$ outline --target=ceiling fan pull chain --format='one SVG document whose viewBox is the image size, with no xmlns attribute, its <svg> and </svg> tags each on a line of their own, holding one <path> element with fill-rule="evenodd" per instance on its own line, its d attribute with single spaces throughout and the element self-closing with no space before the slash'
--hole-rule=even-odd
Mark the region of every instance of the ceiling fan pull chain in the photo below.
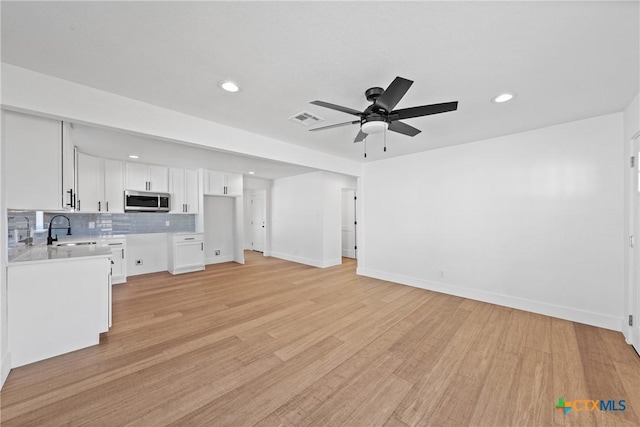
<svg viewBox="0 0 640 427">
<path fill-rule="evenodd" d="M 387 150 L 386 141 L 387 131 L 385 128 L 384 135 L 384 152 L 388 151 Z"/>
</svg>

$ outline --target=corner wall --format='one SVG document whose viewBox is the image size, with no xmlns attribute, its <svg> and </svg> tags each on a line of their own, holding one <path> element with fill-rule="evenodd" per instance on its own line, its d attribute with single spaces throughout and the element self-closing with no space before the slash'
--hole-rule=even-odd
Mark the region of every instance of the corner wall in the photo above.
<svg viewBox="0 0 640 427">
<path fill-rule="evenodd" d="M 359 259 L 359 274 L 521 309 L 621 331 L 624 293 L 623 245 L 623 162 L 624 154 L 622 113 L 618 113 L 498 138 L 370 163 L 364 167 L 362 192 L 364 242 Z"/>
<path fill-rule="evenodd" d="M 272 192 L 272 215 L 271 256 L 323 268 L 341 264 L 341 188 L 356 188 L 356 178 L 349 176 L 324 172 L 314 172 L 305 174 L 274 180 Z"/>
</svg>

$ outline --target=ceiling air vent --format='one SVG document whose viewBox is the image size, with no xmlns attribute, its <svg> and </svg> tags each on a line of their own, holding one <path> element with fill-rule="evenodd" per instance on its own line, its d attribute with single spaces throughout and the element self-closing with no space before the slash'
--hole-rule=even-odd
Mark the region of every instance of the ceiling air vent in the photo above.
<svg viewBox="0 0 640 427">
<path fill-rule="evenodd" d="M 298 113 L 288 119 L 298 123 L 307 126 L 313 125 L 325 120 L 313 114 L 306 111 L 301 111 L 303 112 Z"/>
</svg>

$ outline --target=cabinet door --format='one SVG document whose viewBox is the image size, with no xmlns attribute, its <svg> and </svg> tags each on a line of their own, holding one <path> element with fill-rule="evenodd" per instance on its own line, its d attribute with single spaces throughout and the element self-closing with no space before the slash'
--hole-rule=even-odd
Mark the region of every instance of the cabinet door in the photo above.
<svg viewBox="0 0 640 427">
<path fill-rule="evenodd" d="M 5 149 L 3 164 L 5 170 L 6 188 L 6 206 L 11 209 L 40 210 L 59 210 L 63 208 L 63 198 L 61 161 L 62 149 L 62 125 L 59 121 L 11 112 L 3 110 L 2 114 L 3 126 L 3 134 Z"/>
<path fill-rule="evenodd" d="M 231 195 L 242 195 L 243 189 L 243 178 L 241 174 L 233 174 L 229 173 L 231 174 L 226 174 L 227 190 L 226 194 Z"/>
<path fill-rule="evenodd" d="M 148 187 L 147 182 L 148 182 L 147 165 L 140 163 L 133 163 L 127 162 L 125 168 L 125 182 L 127 190 L 148 191 Z"/>
<path fill-rule="evenodd" d="M 124 248 L 122 244 L 109 244 L 112 252 L 112 258 L 113 264 L 111 264 L 113 282 L 118 282 L 126 276 L 125 269 L 126 264 L 125 261 Z"/>
<path fill-rule="evenodd" d="M 185 170 L 176 168 L 171 168 L 170 173 L 171 177 L 170 182 L 171 204 L 171 213 L 184 213 L 186 209 L 185 204 L 186 204 L 185 191 Z"/>
<path fill-rule="evenodd" d="M 104 202 L 105 206 L 102 206 L 102 212 L 123 213 L 124 211 L 124 171 L 123 162 L 105 159 L 104 162 Z"/>
<path fill-rule="evenodd" d="M 104 194 L 104 179 L 103 160 L 83 153 L 77 153 L 77 168 L 78 172 L 77 189 L 77 199 L 76 210 L 83 212 L 98 212 L 102 207 L 102 202 Z"/>
<path fill-rule="evenodd" d="M 63 207 L 67 209 L 74 209 L 76 188 L 75 173 L 76 173 L 75 156 L 76 156 L 75 149 L 72 139 L 73 134 L 70 129 L 70 123 L 64 122 L 62 125 L 62 162 L 61 160 L 62 172 Z"/>
<path fill-rule="evenodd" d="M 198 176 L 197 171 L 193 170 L 185 170 L 185 202 L 187 206 L 187 212 L 192 214 L 199 213 L 199 193 Z"/>
<path fill-rule="evenodd" d="M 164 166 L 148 165 L 148 175 L 150 184 L 148 190 L 156 192 L 169 192 L 169 185 L 168 168 Z"/>
<path fill-rule="evenodd" d="M 224 173 L 216 171 L 207 170 L 205 173 L 205 194 L 214 195 L 224 195 L 224 188 L 226 185 L 226 178 Z"/>
<path fill-rule="evenodd" d="M 176 242 L 174 245 L 174 269 L 178 270 L 183 268 L 200 266 L 204 266 L 204 256 L 203 241 L 196 241 L 194 242 Z"/>
</svg>

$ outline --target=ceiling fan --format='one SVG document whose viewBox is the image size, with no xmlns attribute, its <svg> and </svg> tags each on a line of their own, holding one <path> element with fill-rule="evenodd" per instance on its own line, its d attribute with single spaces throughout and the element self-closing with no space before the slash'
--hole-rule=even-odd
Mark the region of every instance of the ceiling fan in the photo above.
<svg viewBox="0 0 640 427">
<path fill-rule="evenodd" d="M 360 117 L 356 120 L 312 129 L 310 131 L 324 130 L 360 123 L 360 130 L 355 138 L 354 142 L 364 141 L 368 134 L 379 133 L 388 129 L 395 132 L 413 137 L 422 131 L 400 121 L 400 120 L 453 111 L 457 109 L 458 101 L 436 104 L 426 105 L 396 110 L 392 110 L 407 92 L 413 81 L 397 76 L 387 88 L 374 87 L 365 91 L 365 98 L 373 103 L 362 112 L 349 108 L 317 100 L 310 103 L 312 104 Z"/>
</svg>

